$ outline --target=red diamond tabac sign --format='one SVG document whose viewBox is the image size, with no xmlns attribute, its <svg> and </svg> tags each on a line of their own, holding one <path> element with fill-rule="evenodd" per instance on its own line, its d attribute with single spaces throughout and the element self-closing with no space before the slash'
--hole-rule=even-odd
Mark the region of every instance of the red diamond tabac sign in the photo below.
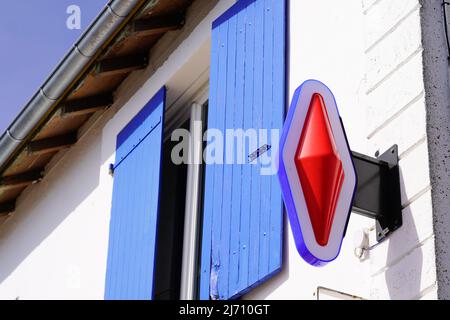
<svg viewBox="0 0 450 320">
<path fill-rule="evenodd" d="M 281 137 L 279 177 L 283 196 L 297 248 L 301 256 L 309 263 L 316 266 L 321 266 L 333 260 L 338 256 L 345 233 L 352 206 L 353 199 L 357 183 L 357 178 L 346 136 L 333 94 L 324 84 L 315 80 L 308 80 L 300 87 L 295 92 Z"/>
</svg>

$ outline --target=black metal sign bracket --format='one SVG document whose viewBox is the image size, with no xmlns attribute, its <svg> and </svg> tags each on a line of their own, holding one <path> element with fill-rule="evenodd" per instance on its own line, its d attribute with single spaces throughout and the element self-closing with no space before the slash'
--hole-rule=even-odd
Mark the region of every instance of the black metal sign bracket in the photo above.
<svg viewBox="0 0 450 320">
<path fill-rule="evenodd" d="M 376 220 L 376 225 L 377 241 L 381 242 L 393 232 L 402 226 L 402 211 L 400 187 L 400 176 L 398 162 L 398 146 L 395 145 L 381 155 L 374 158 L 354 152 L 352 154 L 358 180 L 357 190 L 354 198 L 353 207 L 353 212 Z"/>
</svg>

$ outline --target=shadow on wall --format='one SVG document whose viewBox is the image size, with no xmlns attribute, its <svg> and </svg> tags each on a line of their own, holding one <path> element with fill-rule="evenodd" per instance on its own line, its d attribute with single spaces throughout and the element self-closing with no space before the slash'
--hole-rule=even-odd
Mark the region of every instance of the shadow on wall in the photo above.
<svg viewBox="0 0 450 320">
<path fill-rule="evenodd" d="M 389 267 L 384 271 L 384 276 L 388 292 L 388 298 L 395 300 L 415 299 L 419 298 L 422 290 L 421 281 L 424 261 L 422 249 L 419 245 L 421 240 L 414 220 L 413 214 L 430 214 L 427 212 L 422 212 L 414 213 L 410 204 L 406 208 L 404 206 L 402 212 L 403 218 L 403 224 L 401 228 L 392 234 L 389 240 L 387 251 L 387 256 L 385 264 Z M 404 194 L 404 185 L 402 173 L 400 173 L 400 182 L 402 190 L 402 199 L 406 198 Z"/>
<path fill-rule="evenodd" d="M 17 210 L 0 229 L 0 283 L 10 276 L 25 259 L 81 205 L 93 206 L 86 201 L 99 184 L 100 170 L 103 162 L 102 155 L 102 137 L 101 132 L 92 132 L 85 139 L 81 139 L 78 144 L 71 148 L 57 164 L 50 170 L 41 183 L 37 184 L 26 190 L 19 200 Z M 61 254 L 67 255 L 67 246 L 63 243 L 51 244 L 54 250 L 49 258 L 58 259 Z M 85 220 L 86 229 L 74 230 L 73 233 L 86 231 L 89 227 L 90 220 Z M 36 274 L 30 276 L 47 276 L 36 269 Z M 71 241 L 71 247 L 75 245 L 72 237 L 66 237 L 66 241 Z M 89 215 L 95 215 L 99 213 L 89 211 Z M 52 268 L 46 269 L 51 274 Z M 85 236 L 80 234 L 80 238 Z"/>
</svg>

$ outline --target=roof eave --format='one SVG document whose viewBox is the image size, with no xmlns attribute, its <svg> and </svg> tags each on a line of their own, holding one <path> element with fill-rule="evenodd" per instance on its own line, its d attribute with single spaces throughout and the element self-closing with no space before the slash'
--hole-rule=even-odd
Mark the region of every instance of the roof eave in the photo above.
<svg viewBox="0 0 450 320">
<path fill-rule="evenodd" d="M 58 65 L 49 77 L 39 89 L 0 138 L 0 173 L 3 172 L 38 128 L 56 108 L 61 100 L 70 92 L 79 80 L 105 48 L 143 5 L 147 0 L 110 0 L 109 2 L 95 20 Z"/>
</svg>

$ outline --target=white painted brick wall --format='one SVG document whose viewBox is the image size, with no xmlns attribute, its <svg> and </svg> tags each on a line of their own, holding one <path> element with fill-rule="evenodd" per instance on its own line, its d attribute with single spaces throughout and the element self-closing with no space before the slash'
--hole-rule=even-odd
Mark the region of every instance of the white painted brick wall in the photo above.
<svg viewBox="0 0 450 320">
<path fill-rule="evenodd" d="M 425 139 L 426 124 L 425 99 L 423 94 L 418 100 L 399 114 L 399 116 L 393 119 L 384 126 L 382 130 L 369 137 L 373 147 L 377 150 L 388 150 L 392 145 L 392 137 L 396 137 L 395 143 L 398 145 L 400 158 L 404 158 L 411 147 Z M 414 127 L 414 131 L 410 129 Z M 408 132 L 408 135 L 403 133 Z"/>
<path fill-rule="evenodd" d="M 365 12 L 367 18 L 367 22 L 370 27 L 367 31 L 366 46 L 368 48 L 374 47 L 385 36 L 400 26 L 408 16 L 419 8 L 419 0 L 397 0 L 393 1 L 380 0 L 374 1 L 373 5 L 367 8 Z"/>
<path fill-rule="evenodd" d="M 420 35 L 420 12 L 417 8 L 413 13 L 404 20 L 397 29 L 386 35 L 383 39 L 383 44 L 374 47 L 366 52 L 368 60 L 369 60 L 367 73 L 368 85 L 369 88 L 373 88 L 380 84 L 384 79 L 396 71 L 397 68 L 416 55 L 421 48 L 421 44 L 416 35 Z M 389 47 L 389 51 L 385 49 Z"/>
<path fill-rule="evenodd" d="M 422 300 L 437 300 L 438 298 L 438 294 L 437 287 L 436 285 L 426 290 L 425 289 L 423 296 L 418 299 Z"/>
<path fill-rule="evenodd" d="M 379 130 L 402 112 L 408 108 L 419 98 L 423 95 L 424 88 L 422 71 L 422 58 L 420 52 L 404 65 L 400 66 L 391 76 L 381 83 L 375 88 L 369 88 L 367 92 L 369 121 L 368 123 L 369 129 L 368 136 Z M 391 50 L 387 46 L 384 50 Z M 379 45 L 383 45 L 382 41 Z"/>
<path fill-rule="evenodd" d="M 365 15 L 366 39 L 366 69 L 365 80 L 366 94 L 364 98 L 367 108 L 367 136 L 370 142 L 370 150 L 383 152 L 394 144 L 399 144 L 401 181 L 401 191 L 403 210 L 403 226 L 384 242 L 372 248 L 369 253 L 371 278 L 370 299 L 437 299 L 435 252 L 428 151 L 426 136 L 426 110 L 424 86 L 420 7 L 419 0 L 362 0 L 362 9 Z M 371 232 L 371 245 L 375 245 L 375 233 Z"/>
<path fill-rule="evenodd" d="M 423 192 L 430 187 L 429 173 L 428 168 L 429 163 L 428 160 L 428 151 L 427 144 L 424 142 L 414 147 L 414 149 L 404 158 L 400 160 L 400 174 L 402 205 L 407 206 L 412 202 Z M 410 129 L 414 131 L 414 128 Z M 405 134 L 409 134 L 406 131 Z"/>
</svg>

